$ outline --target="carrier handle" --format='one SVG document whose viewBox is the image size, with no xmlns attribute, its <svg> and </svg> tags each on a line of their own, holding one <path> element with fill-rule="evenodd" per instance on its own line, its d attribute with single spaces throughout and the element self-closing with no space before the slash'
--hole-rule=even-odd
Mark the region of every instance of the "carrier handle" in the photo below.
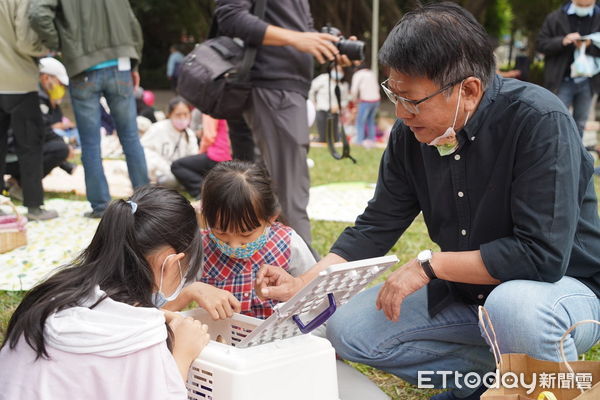
<svg viewBox="0 0 600 400">
<path fill-rule="evenodd" d="M 292 316 L 293 321 L 296 323 L 300 331 L 304 334 L 308 333 L 312 331 L 318 327 L 323 324 L 333 315 L 337 308 L 335 298 L 333 293 L 328 293 L 329 305 L 327 308 L 311 321 L 308 324 L 304 325 L 297 314 Z"/>
</svg>

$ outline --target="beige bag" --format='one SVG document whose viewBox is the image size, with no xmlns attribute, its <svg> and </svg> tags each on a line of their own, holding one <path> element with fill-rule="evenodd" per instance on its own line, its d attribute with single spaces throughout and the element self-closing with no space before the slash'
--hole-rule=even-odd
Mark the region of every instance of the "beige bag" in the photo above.
<svg viewBox="0 0 600 400">
<path fill-rule="evenodd" d="M 567 330 L 560 339 L 560 347 L 562 362 L 556 362 L 539 360 L 524 354 L 501 354 L 498 345 L 495 332 L 489 316 L 486 310 L 480 306 L 479 311 L 480 323 L 492 347 L 500 377 L 500 384 L 496 383 L 481 396 L 481 400 L 600 400 L 600 361 L 583 361 L 567 362 L 564 352 L 563 343 L 565 339 L 577 326 L 588 323 L 594 323 L 600 325 L 600 322 L 591 320 L 580 321 Z M 492 340 L 488 331 L 488 325 L 493 336 Z M 514 384 L 514 377 L 518 378 L 519 382 Z M 484 317 L 488 323 L 484 322 Z M 525 385 L 520 384 L 525 381 Z"/>
<path fill-rule="evenodd" d="M 27 244 L 26 227 L 27 219 L 23 216 L 21 216 L 12 202 L 6 196 L 0 196 L 0 205 L 5 205 L 11 207 L 14 215 L 4 215 L 0 216 L 0 253 L 4 253 L 12 250 L 16 248 Z"/>
</svg>

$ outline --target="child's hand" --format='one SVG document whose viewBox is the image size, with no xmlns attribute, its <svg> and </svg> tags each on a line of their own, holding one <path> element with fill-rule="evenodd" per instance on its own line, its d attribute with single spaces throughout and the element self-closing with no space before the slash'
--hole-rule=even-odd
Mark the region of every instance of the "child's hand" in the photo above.
<svg viewBox="0 0 600 400">
<path fill-rule="evenodd" d="M 299 291 L 304 285 L 304 283 L 300 277 L 293 277 L 282 268 L 278 266 L 274 266 L 266 264 L 260 268 L 257 274 L 257 278 L 255 284 L 255 291 L 260 298 L 262 299 L 266 298 L 281 301 L 286 301 Z"/>
<path fill-rule="evenodd" d="M 208 327 L 200 322 L 189 317 L 185 318 L 181 316 L 171 318 L 169 325 L 174 335 L 172 354 L 178 366 L 183 379 L 186 380 L 188 371 L 191 364 L 200 353 L 204 347 L 208 344 L 210 337 L 208 333 Z"/>
<path fill-rule="evenodd" d="M 229 292 L 201 282 L 195 282 L 184 289 L 189 297 L 190 301 L 195 301 L 201 307 L 208 311 L 211 316 L 214 320 L 223 319 L 232 317 L 234 312 L 240 313 L 241 309 L 241 303 Z"/>
</svg>

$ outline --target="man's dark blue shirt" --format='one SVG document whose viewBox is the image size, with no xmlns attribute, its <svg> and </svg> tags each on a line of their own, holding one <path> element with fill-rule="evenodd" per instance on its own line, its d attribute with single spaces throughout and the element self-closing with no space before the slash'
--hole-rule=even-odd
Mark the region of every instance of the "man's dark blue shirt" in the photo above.
<svg viewBox="0 0 600 400">
<path fill-rule="evenodd" d="M 399 121 L 395 124 L 381 162 L 375 195 L 362 215 L 357 218 L 355 226 L 346 229 L 330 250 L 349 261 L 386 254 L 421 211 L 431 237 L 443 251 L 462 251 L 479 250 L 489 274 L 502 282 L 517 279 L 554 282 L 566 275 L 579 279 L 600 296 L 600 221 L 592 177 L 593 160 L 583 147 L 577 128 L 568 111 L 556 96 L 539 86 L 496 76 L 487 88 L 475 114 L 458 134 L 460 147 L 453 155 L 441 157 L 436 148 L 418 142 L 411 131 Z M 495 286 L 453 283 L 435 279 L 428 286 L 429 312 L 433 316 L 452 301 L 481 305 Z"/>
</svg>

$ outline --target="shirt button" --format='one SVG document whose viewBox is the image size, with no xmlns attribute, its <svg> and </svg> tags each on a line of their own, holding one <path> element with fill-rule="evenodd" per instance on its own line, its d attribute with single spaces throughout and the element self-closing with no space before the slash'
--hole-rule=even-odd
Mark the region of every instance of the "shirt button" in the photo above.
<svg viewBox="0 0 600 400">
<path fill-rule="evenodd" d="M 249 296 L 249 293 L 247 292 L 246 292 L 242 295 L 246 298 L 250 297 Z"/>
<path fill-rule="evenodd" d="M 467 234 L 467 232 L 464 228 L 462 231 L 461 229 L 461 234 L 462 236 L 466 236 Z"/>
<path fill-rule="evenodd" d="M 459 198 L 460 196 L 461 198 L 464 197 L 464 193 L 461 191 L 460 191 L 457 193 Z"/>
<path fill-rule="evenodd" d="M 481 294 L 478 294 L 477 297 L 479 300 L 483 300 L 483 299 L 485 296 Z"/>
<path fill-rule="evenodd" d="M 458 154 L 457 153 L 454 157 L 454 159 L 458 161 L 459 160 L 461 159 L 461 156 Z"/>
<path fill-rule="evenodd" d="M 472 141 L 476 140 L 475 139 L 475 136 L 473 136 L 469 139 Z"/>
</svg>

